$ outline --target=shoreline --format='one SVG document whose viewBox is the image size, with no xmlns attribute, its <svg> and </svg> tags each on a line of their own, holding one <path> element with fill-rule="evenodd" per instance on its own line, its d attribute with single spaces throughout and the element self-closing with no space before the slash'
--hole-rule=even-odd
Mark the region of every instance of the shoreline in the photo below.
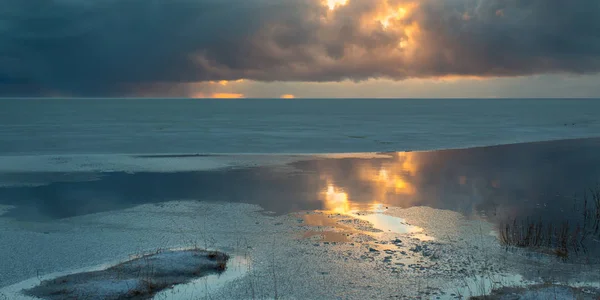
<svg viewBox="0 0 600 300">
<path fill-rule="evenodd" d="M 95 178 L 93 172 L 46 172 L 0 173 L 2 180 L 25 183 L 50 181 L 49 185 L 33 187 L 4 187 L 0 189 L 3 231 L 0 237 L 0 256 L 8 258 L 0 262 L 0 286 L 12 286 L 24 280 L 36 280 L 36 274 L 46 274 L 102 264 L 134 253 L 196 245 L 204 249 L 216 249 L 247 260 L 239 269 L 244 273 L 218 288 L 218 281 L 199 279 L 198 285 L 215 286 L 209 293 L 214 298 L 272 298 L 276 296 L 326 298 L 345 296 L 349 299 L 376 298 L 404 295 L 410 297 L 451 296 L 447 289 L 470 284 L 461 281 L 471 278 L 476 286 L 497 275 L 508 285 L 547 283 L 600 282 L 597 265 L 582 265 L 525 249 L 507 250 L 494 232 L 506 217 L 531 219 L 560 224 L 565 220 L 577 224 L 583 202 L 567 196 L 591 187 L 598 175 L 600 138 L 508 145 L 464 150 L 312 156 L 298 155 L 279 160 L 269 156 L 219 157 L 163 155 L 131 159 L 124 167 L 144 166 L 150 171 L 108 171 Z M 177 167 L 195 168 L 194 161 L 228 160 L 228 168 L 169 172 Z M 102 168 L 87 161 L 58 159 L 52 162 L 58 168 Z M 172 290 L 172 300 L 187 292 L 196 295 L 199 288 L 192 285 Z M 30 164 L 39 170 L 48 167 Z M 564 178 L 555 174 L 572 174 Z"/>
<path fill-rule="evenodd" d="M 504 144 L 454 148 L 449 148 L 413 151 L 349 152 L 315 153 L 176 153 L 98 154 L 71 154 L 13 155 L 0 155 L 0 173 L 55 172 L 174 172 L 197 171 L 211 171 L 232 168 L 241 168 L 279 166 L 283 166 L 302 161 L 318 159 L 335 159 L 354 158 L 358 159 L 387 158 L 391 155 L 398 153 L 413 153 L 420 154 L 441 153 L 453 151 L 481 150 L 523 146 L 535 146 L 552 143 L 590 142 L 600 144 L 600 137 L 560 139 L 527 142 L 519 142 Z"/>
</svg>

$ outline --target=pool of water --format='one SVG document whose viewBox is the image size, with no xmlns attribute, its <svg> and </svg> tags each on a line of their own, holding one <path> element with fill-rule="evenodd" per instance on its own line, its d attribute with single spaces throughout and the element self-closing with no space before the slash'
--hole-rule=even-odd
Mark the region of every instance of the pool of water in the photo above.
<svg viewBox="0 0 600 300">
<path fill-rule="evenodd" d="M 79 237 L 77 227 L 69 227 L 71 220 L 87 216 L 115 214 L 146 205 L 152 206 L 157 217 L 180 219 L 182 214 L 194 219 L 191 211 L 173 212 L 160 208 L 176 201 L 190 200 L 195 203 L 227 205 L 247 204 L 256 205 L 267 219 L 290 216 L 299 232 L 280 221 L 270 225 L 283 230 L 279 234 L 292 235 L 303 245 L 302 253 L 310 253 L 331 244 L 345 244 L 358 261 L 383 261 L 391 272 L 400 272 L 409 267 L 411 272 L 428 272 L 437 262 L 430 259 L 445 247 L 435 242 L 449 239 L 433 227 L 446 227 L 450 230 L 465 231 L 463 227 L 454 227 L 438 217 L 443 212 L 451 212 L 466 220 L 488 224 L 480 229 L 497 247 L 507 231 L 511 242 L 522 243 L 529 227 L 540 233 L 524 241 L 534 244 L 547 238 L 548 228 L 552 228 L 552 239 L 566 227 L 569 234 L 591 229 L 596 216 L 592 193 L 600 180 L 600 139 L 581 139 L 464 149 L 422 152 L 397 152 L 362 155 L 303 155 L 283 159 L 279 156 L 271 163 L 228 165 L 194 170 L 178 168 L 184 165 L 193 165 L 208 157 L 189 155 L 168 158 L 176 161 L 177 170 L 162 169 L 138 170 L 95 171 L 87 167 L 80 170 L 0 171 L 0 179 L 8 184 L 0 185 L 0 222 L 13 230 L 24 230 L 37 241 L 51 241 L 54 231 Z M 599 263 L 589 258 L 600 258 L 600 235 L 586 236 L 585 245 L 569 253 L 584 253 L 586 263 Z M 180 294 L 210 294 L 219 283 L 207 278 L 178 290 Z M 406 218 L 397 211 L 417 208 L 432 209 L 434 214 Z M 237 239 L 236 216 L 229 223 L 216 226 Z M 142 160 L 146 162 L 165 159 L 159 156 L 132 157 L 130 161 Z M 254 232 L 265 226 L 262 218 L 245 224 L 255 226 Z M 104 228 L 105 223 L 89 223 L 104 230 L 125 231 L 117 226 Z M 137 238 L 136 230 L 145 230 L 132 220 L 131 236 Z M 11 249 L 0 245 L 0 254 L 12 255 Z M 110 240 L 109 248 L 121 247 L 120 240 Z M 453 261 L 446 261 L 448 275 L 453 273 Z M 461 239 L 476 234 L 460 232 Z M 269 162 L 269 155 L 260 157 L 262 162 Z M 250 161 L 242 156 L 225 157 Z M 189 223 L 204 229 L 206 224 Z M 197 215 L 199 221 L 207 215 Z M 19 242 L 12 239 L 4 244 Z M 393 244 L 397 238 L 403 243 Z"/>
<path fill-rule="evenodd" d="M 584 139 L 443 151 L 386 153 L 373 157 L 302 157 L 281 166 L 262 166 L 179 172 L 15 172 L 0 172 L 0 178 L 25 183 L 0 186 L 0 205 L 12 207 L 3 216 L 23 220 L 58 219 L 99 212 L 122 209 L 142 204 L 184 199 L 252 203 L 280 215 L 300 211 L 322 210 L 345 213 L 374 205 L 401 207 L 424 206 L 455 211 L 469 217 L 484 218 L 494 221 L 528 217 L 535 220 L 561 220 L 578 218 L 584 205 L 583 194 L 600 183 L 600 139 Z M 192 162 L 198 157 L 181 157 L 180 160 Z M 38 182 L 32 186 L 26 182 Z"/>
</svg>

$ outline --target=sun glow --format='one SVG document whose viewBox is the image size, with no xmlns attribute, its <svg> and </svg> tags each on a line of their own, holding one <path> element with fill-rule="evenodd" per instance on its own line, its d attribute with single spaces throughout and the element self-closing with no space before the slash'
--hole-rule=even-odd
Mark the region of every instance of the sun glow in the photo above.
<svg viewBox="0 0 600 300">
<path fill-rule="evenodd" d="M 407 13 L 407 9 L 402 7 L 401 7 L 394 10 L 388 11 L 387 14 L 381 17 L 377 18 L 377 19 L 381 24 L 384 28 L 388 28 L 393 21 L 397 21 L 401 20 L 405 17 Z"/>
<path fill-rule="evenodd" d="M 348 0 L 325 0 L 325 5 L 327 5 L 329 9 L 329 10 L 333 10 L 339 6 L 343 6 L 347 4 L 348 2 Z"/>
<path fill-rule="evenodd" d="M 418 6 L 418 2 L 407 2 L 397 5 L 392 4 L 391 1 L 380 1 L 377 9 L 363 17 L 363 26 L 373 29 L 374 28 L 379 28 L 395 34 L 399 37 L 398 49 L 414 48 L 415 42 L 420 31 L 419 24 L 414 21 L 411 16 Z"/>
<path fill-rule="evenodd" d="M 244 94 L 234 93 L 219 93 L 205 94 L 200 92 L 191 96 L 192 98 L 203 99 L 230 99 L 245 98 Z"/>
<path fill-rule="evenodd" d="M 395 48 L 407 56 L 412 56 L 416 54 L 419 37 L 421 31 L 419 25 L 414 17 L 414 12 L 418 10 L 419 0 L 369 0 L 375 3 L 367 9 L 363 8 L 359 15 L 353 17 L 359 17 L 361 31 L 374 34 L 378 31 L 383 30 L 387 32 L 386 34 L 393 34 L 398 42 Z M 350 2 L 351 0 L 320 0 L 324 7 L 328 7 L 330 13 L 323 16 L 324 22 L 335 21 L 339 19 L 340 14 L 345 14 L 345 11 L 338 11 L 339 7 L 346 6 L 361 5 L 360 1 Z M 348 13 L 354 14 L 362 8 L 357 6 L 357 9 L 349 8 Z"/>
<path fill-rule="evenodd" d="M 229 99 L 244 98 L 244 96 L 243 94 L 235 93 L 215 93 L 213 94 L 212 94 L 211 98 L 216 98 Z"/>
<path fill-rule="evenodd" d="M 404 3 L 400 5 L 393 5 L 386 1 L 382 1 L 375 13 L 372 17 L 376 22 L 379 22 L 384 29 L 398 25 L 399 26 L 406 26 L 405 22 L 412 12 L 416 9 L 418 5 L 416 2 Z"/>
<path fill-rule="evenodd" d="M 226 86 L 231 83 L 239 83 L 244 82 L 244 79 L 237 79 L 239 80 L 230 81 L 226 80 L 214 81 L 210 81 L 208 82 L 212 85 L 217 85 Z"/>
</svg>

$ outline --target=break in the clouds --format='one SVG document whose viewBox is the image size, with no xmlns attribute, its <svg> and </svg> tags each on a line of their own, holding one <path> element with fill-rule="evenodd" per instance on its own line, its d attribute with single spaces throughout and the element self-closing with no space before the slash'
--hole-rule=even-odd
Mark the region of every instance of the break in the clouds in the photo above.
<svg viewBox="0 0 600 300">
<path fill-rule="evenodd" d="M 3 0 L 0 15 L 0 95 L 74 95 L 91 96 L 132 95 L 188 95 L 189 84 L 201 85 L 209 81 L 246 79 L 258 81 L 331 81 L 383 78 L 398 80 L 450 76 L 496 77 L 554 73 L 597 73 L 600 69 L 600 2 L 595 0 L 248 0 Z"/>
</svg>

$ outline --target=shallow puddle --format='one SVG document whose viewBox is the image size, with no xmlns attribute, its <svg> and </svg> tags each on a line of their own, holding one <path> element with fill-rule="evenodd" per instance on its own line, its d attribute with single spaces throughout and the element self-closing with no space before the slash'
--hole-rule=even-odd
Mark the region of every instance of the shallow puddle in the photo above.
<svg viewBox="0 0 600 300">
<path fill-rule="evenodd" d="M 172 289 L 168 289 L 156 294 L 153 299 L 167 300 L 194 299 L 204 297 L 207 299 L 211 299 L 213 294 L 231 281 L 241 277 L 247 273 L 249 269 L 249 263 L 247 259 L 241 256 L 232 256 L 228 261 L 226 270 L 220 274 L 214 274 L 197 279 L 185 284 L 176 285 Z"/>
<path fill-rule="evenodd" d="M 352 231 L 354 229 L 349 226 L 344 225 L 338 222 L 340 219 L 340 215 L 333 215 L 317 212 L 312 213 L 308 213 L 301 216 L 305 224 L 310 226 L 317 227 L 325 227 L 336 228 L 336 229 Z"/>
<path fill-rule="evenodd" d="M 351 210 L 344 212 L 339 211 L 335 213 L 314 211 L 302 215 L 302 225 L 308 225 L 307 232 L 303 234 L 303 238 L 313 238 L 318 237 L 318 241 L 335 242 L 350 242 L 349 236 L 354 233 L 362 233 L 378 238 L 384 233 L 392 233 L 417 239 L 421 241 L 433 241 L 435 238 L 424 233 L 424 229 L 420 227 L 408 224 L 405 219 L 385 214 L 386 209 L 384 205 L 375 204 L 365 211 Z"/>
<path fill-rule="evenodd" d="M 437 276 L 452 289 L 467 281 L 465 289 L 490 291 L 493 281 L 484 278 L 464 279 L 483 272 L 478 266 L 490 256 L 495 272 L 506 274 L 516 273 L 529 274 L 529 262 L 542 265 L 550 263 L 559 271 L 570 266 L 551 257 L 532 258 L 530 248 L 509 254 L 499 242 L 503 237 L 496 228 L 503 228 L 508 246 L 520 242 L 510 238 L 526 232 L 528 221 L 543 222 L 542 233 L 551 226 L 559 230 L 563 224 L 570 224 L 570 231 L 585 227 L 586 211 L 592 209 L 592 202 L 585 202 L 582 192 L 594 186 L 600 173 L 599 139 L 575 141 L 565 141 L 456 150 L 388 154 L 375 157 L 308 156 L 285 165 L 285 172 L 274 163 L 262 164 L 272 158 L 230 158 L 257 163 L 254 167 L 232 169 L 178 171 L 150 170 L 146 172 L 90 172 L 63 180 L 61 173 L 47 173 L 0 174 L 8 182 L 49 182 L 36 186 L 0 186 L 0 221 L 12 226 L 10 230 L 21 230 L 36 245 L 52 245 L 64 240 L 56 232 L 65 232 L 81 239 L 88 235 L 77 222 L 67 218 L 115 210 L 116 218 L 97 219 L 92 215 L 85 225 L 133 232 L 114 236 L 136 237 L 143 226 L 119 220 L 118 211 L 148 204 L 157 204 L 150 214 L 134 215 L 159 220 L 167 216 L 177 222 L 186 218 L 213 220 L 208 225 L 226 233 L 214 236 L 223 245 L 229 245 L 230 239 L 244 239 L 251 234 L 257 249 L 266 249 L 264 235 L 273 233 L 285 238 L 303 239 L 295 245 L 284 244 L 286 258 L 298 257 L 299 264 L 308 268 L 333 268 L 343 261 L 352 272 L 340 271 L 339 275 L 348 273 L 348 287 L 362 280 L 353 275 L 373 270 L 364 280 L 381 281 L 396 272 L 410 289 L 413 282 L 405 280 L 419 276 Z M 245 262 L 236 263 L 233 257 L 229 270 L 220 276 L 211 276 L 164 291 L 159 299 L 197 298 L 211 295 L 228 280 L 244 275 Z M 255 204 L 248 222 L 237 223 L 241 214 L 226 222 L 220 210 L 178 210 L 168 214 L 164 203 L 188 198 L 201 202 L 221 202 L 223 206 Z M 584 259 L 598 259 L 600 246 L 595 235 L 583 250 Z M 12 255 L 16 246 L 25 249 L 20 239 L 4 238 L 0 244 L 6 245 L 3 257 Z M 296 271 L 289 272 L 289 278 L 305 279 L 310 291 L 319 289 L 312 272 L 300 277 Z M 1 265 L 13 268 L 4 274 L 14 275 L 26 259 Z M 426 208 L 437 211 L 421 215 L 407 212 L 412 209 Z M 61 261 L 60 252 L 47 252 L 48 261 Z M 176 225 L 165 227 L 168 235 L 180 234 Z M 204 231 L 205 225 L 188 228 L 194 234 Z M 99 249 L 120 246 L 112 243 L 97 244 Z M 40 283 L 37 278 L 29 281 L 23 288 Z M 294 285 L 291 295 L 298 295 L 301 287 Z M 0 290 L 12 299 L 20 299 L 7 292 L 8 287 Z M 0 282 L 14 282 L 7 276 L 0 276 Z M 544 266 L 543 273 L 560 273 Z M 515 280 L 504 278 L 505 284 L 516 285 Z M 55 223 L 26 223 L 60 219 Z M 563 277 L 582 278 L 578 272 Z M 146 157 L 143 162 L 165 159 Z M 328 243 L 344 243 L 333 247 L 324 247 Z M 338 286 L 336 291 L 346 291 L 347 287 Z M 26 273 L 20 280 L 36 274 Z M 452 219 L 443 219 L 451 211 Z M 172 244 L 181 244 L 177 236 Z M 113 238 L 108 234 L 100 238 Z M 463 288 L 457 293 L 466 294 Z M 212 214 L 220 217 L 208 218 Z M 35 257 L 30 260 L 39 263 Z"/>
<path fill-rule="evenodd" d="M 423 232 L 423 229 L 419 227 L 410 225 L 406 223 L 404 219 L 388 215 L 381 213 L 376 212 L 374 213 L 366 213 L 368 214 L 354 213 L 350 215 L 359 219 L 366 221 L 372 224 L 374 228 L 380 230 L 384 232 L 388 232 L 401 234 L 405 234 L 418 233 Z"/>
</svg>

